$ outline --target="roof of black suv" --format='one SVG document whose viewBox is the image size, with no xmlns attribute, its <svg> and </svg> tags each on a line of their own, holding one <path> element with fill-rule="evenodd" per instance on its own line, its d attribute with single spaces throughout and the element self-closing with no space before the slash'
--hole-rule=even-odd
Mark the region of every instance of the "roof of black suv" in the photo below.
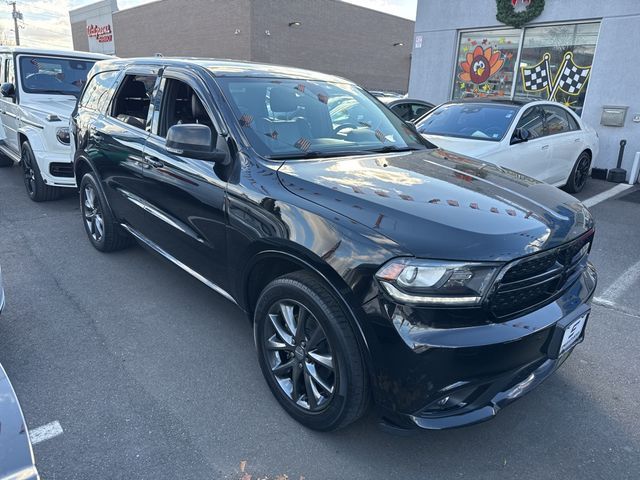
<svg viewBox="0 0 640 480">
<path fill-rule="evenodd" d="M 142 58 L 133 58 L 106 60 L 98 63 L 96 68 L 100 71 L 126 68 L 131 66 L 142 65 L 149 65 L 161 67 L 176 66 L 185 66 L 200 67 L 210 71 L 215 77 L 265 77 L 316 80 L 343 83 L 354 83 L 341 77 L 303 69 L 276 65 L 233 60 L 186 57 L 144 57 Z"/>
</svg>

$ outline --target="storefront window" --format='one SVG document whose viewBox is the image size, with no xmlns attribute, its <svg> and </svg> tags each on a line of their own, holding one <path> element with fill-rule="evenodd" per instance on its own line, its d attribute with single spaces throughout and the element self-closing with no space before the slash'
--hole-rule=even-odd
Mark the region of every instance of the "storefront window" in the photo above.
<svg viewBox="0 0 640 480">
<path fill-rule="evenodd" d="M 599 23 L 557 25 L 526 28 L 525 32 L 515 93 L 517 97 L 558 101 L 572 108 L 580 115 L 583 106 L 599 31 Z"/>
<path fill-rule="evenodd" d="M 497 96 L 511 96 L 514 78 L 515 66 L 521 35 L 521 30 L 509 29 L 472 32 L 462 32 L 460 36 L 453 92 L 453 98 Z"/>
</svg>

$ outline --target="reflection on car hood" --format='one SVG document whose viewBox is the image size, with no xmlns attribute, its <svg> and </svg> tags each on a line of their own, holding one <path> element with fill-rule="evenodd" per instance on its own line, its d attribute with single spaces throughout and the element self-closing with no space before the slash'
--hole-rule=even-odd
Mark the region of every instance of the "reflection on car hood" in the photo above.
<svg viewBox="0 0 640 480">
<path fill-rule="evenodd" d="M 393 240 L 409 254 L 428 258 L 462 260 L 508 260 L 561 244 L 582 234 L 593 226 L 590 214 L 578 200 L 555 188 L 509 170 L 439 149 L 414 152 L 284 162 L 278 173 L 283 185 L 293 193 L 369 227 Z"/>
<path fill-rule="evenodd" d="M 33 102 L 33 96 L 31 96 L 28 103 L 22 105 L 25 111 L 31 115 L 43 119 L 49 114 L 56 115 L 62 120 L 61 126 L 67 126 L 68 120 L 75 106 L 76 99 L 72 96 L 64 95 L 53 95 L 49 96 L 41 95 L 42 99 L 38 98 L 39 99 Z"/>
<path fill-rule="evenodd" d="M 423 137 L 433 144 L 443 149 L 463 155 L 473 156 L 475 158 L 482 158 L 495 152 L 500 149 L 500 143 L 491 141 L 474 139 L 459 138 L 446 136 L 422 134 Z"/>
</svg>

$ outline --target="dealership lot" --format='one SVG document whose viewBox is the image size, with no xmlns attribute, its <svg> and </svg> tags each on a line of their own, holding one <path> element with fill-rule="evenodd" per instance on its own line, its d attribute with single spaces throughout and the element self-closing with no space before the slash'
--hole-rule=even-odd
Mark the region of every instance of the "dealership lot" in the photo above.
<svg viewBox="0 0 640 480">
<path fill-rule="evenodd" d="M 12 380 L 31 430 L 57 421 L 61 427 L 34 447 L 39 469 L 44 479 L 129 478 L 244 478 L 332 479 L 345 478 L 636 478 L 640 468 L 640 420 L 637 415 L 637 395 L 640 390 L 639 351 L 640 281 L 639 204 L 623 197 L 640 195 L 635 186 L 592 207 L 598 230 L 592 254 L 600 279 L 586 340 L 555 375 L 534 392 L 508 408 L 489 423 L 453 431 L 420 433 L 406 437 L 393 436 L 378 430 L 374 413 L 336 434 L 323 434 L 303 429 L 281 409 L 263 381 L 255 356 L 251 329 L 239 309 L 181 271 L 138 247 L 107 256 L 92 249 L 82 228 L 76 195 L 71 194 L 56 202 L 35 205 L 26 198 L 19 168 L 0 170 L 0 260 L 6 281 L 7 307 L 0 320 L 0 360 Z M 579 198 L 588 199 L 613 185 L 591 182 Z"/>
</svg>

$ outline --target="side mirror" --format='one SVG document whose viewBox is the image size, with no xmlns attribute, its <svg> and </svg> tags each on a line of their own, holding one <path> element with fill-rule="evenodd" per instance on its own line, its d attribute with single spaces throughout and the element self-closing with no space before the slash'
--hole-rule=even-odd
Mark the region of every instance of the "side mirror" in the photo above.
<svg viewBox="0 0 640 480">
<path fill-rule="evenodd" d="M 530 131 L 525 128 L 516 128 L 511 139 L 510 144 L 512 145 L 520 143 L 527 142 L 529 139 L 531 135 L 530 136 Z"/>
<path fill-rule="evenodd" d="M 179 124 L 169 128 L 166 138 L 166 150 L 171 153 L 191 158 L 216 162 L 224 160 L 227 155 L 223 152 L 215 149 L 215 136 L 208 126 L 200 124 Z"/>
<path fill-rule="evenodd" d="M 2 83 L 0 86 L 0 94 L 4 97 L 8 97 L 12 98 L 15 97 L 15 87 L 13 83 L 6 82 L 8 83 Z"/>
</svg>

